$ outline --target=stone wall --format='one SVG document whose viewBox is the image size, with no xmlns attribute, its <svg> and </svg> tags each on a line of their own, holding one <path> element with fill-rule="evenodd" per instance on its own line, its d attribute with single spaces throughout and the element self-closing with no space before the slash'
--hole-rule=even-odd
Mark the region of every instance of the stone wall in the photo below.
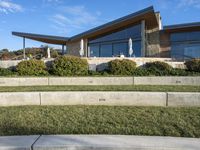
<svg viewBox="0 0 200 150">
<path fill-rule="evenodd" d="M 79 51 L 80 49 L 80 42 L 81 40 L 67 44 L 67 54 L 80 57 Z M 86 57 L 88 55 L 87 52 L 87 39 L 84 39 L 84 51 L 85 49 L 84 56 Z"/>
<path fill-rule="evenodd" d="M 171 46 L 170 45 L 170 34 L 168 33 L 163 32 L 165 31 L 160 31 L 160 57 L 166 57 L 164 58 L 169 57 L 170 57 Z"/>
<path fill-rule="evenodd" d="M 155 28 L 151 30 L 147 30 L 146 33 L 146 57 L 159 57 L 160 53 L 160 46 L 159 35 L 160 37 L 159 32 L 159 28 Z"/>
<path fill-rule="evenodd" d="M 113 57 L 111 58 L 86 58 L 89 64 L 89 69 L 96 71 L 94 70 L 100 71 L 106 69 L 108 66 L 108 62 L 115 59 L 129 59 L 136 62 L 137 64 L 137 66 L 141 66 L 148 62 L 160 61 L 165 62 L 169 64 L 175 68 L 185 68 L 184 62 L 176 62 L 171 60 L 173 59 L 167 58 L 145 58 L 147 57 L 141 58 L 125 58 Z M 16 66 L 20 61 L 18 60 L 13 60 L 11 61 L 0 61 L 0 68 L 15 68 Z M 55 59 L 46 59 L 44 60 L 43 61 L 48 65 L 46 66 L 50 66 L 52 62 Z"/>
<path fill-rule="evenodd" d="M 80 41 L 76 41 L 78 42 L 69 43 L 67 46 L 67 54 L 76 56 L 80 56 L 79 52 L 80 46 Z"/>
<path fill-rule="evenodd" d="M 124 58 L 127 59 L 131 60 L 135 62 L 136 62 L 137 66 L 141 66 L 147 63 L 147 62 L 151 62 L 158 61 L 169 63 L 168 64 L 175 68 L 180 68 L 184 69 L 185 67 L 184 62 L 176 62 L 171 60 L 173 59 L 167 58 Z M 101 71 L 108 68 L 108 62 L 115 59 L 124 59 L 122 58 L 87 58 L 89 64 L 90 70 L 94 70 Z"/>
</svg>

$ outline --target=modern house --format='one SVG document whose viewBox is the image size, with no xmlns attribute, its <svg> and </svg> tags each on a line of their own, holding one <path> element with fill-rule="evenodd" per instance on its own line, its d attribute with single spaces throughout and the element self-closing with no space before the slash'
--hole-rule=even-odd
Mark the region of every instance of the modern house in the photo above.
<svg viewBox="0 0 200 150">
<path fill-rule="evenodd" d="M 196 23 L 190 23 L 177 25 L 167 26 L 162 27 L 162 22 L 161 17 L 159 12 L 155 12 L 153 6 L 147 8 L 110 22 L 90 30 L 74 36 L 70 37 L 65 37 L 51 36 L 35 34 L 16 32 L 12 32 L 13 35 L 18 36 L 24 38 L 24 49 L 25 47 L 25 38 L 34 40 L 52 44 L 56 44 L 63 45 L 63 52 L 66 45 L 67 49 L 67 53 L 73 55 L 79 56 L 80 44 L 81 41 L 84 41 L 84 53 L 85 57 L 117 57 L 122 54 L 126 57 L 129 57 L 128 50 L 128 44 L 130 37 L 133 42 L 133 52 L 132 57 L 159 57 L 180 59 L 195 58 L 200 58 L 200 22 Z"/>
</svg>

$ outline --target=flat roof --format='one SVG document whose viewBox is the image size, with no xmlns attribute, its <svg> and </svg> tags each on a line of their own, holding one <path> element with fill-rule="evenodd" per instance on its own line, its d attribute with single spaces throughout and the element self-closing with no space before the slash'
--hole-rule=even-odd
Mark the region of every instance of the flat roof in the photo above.
<svg viewBox="0 0 200 150">
<path fill-rule="evenodd" d="M 46 35 L 36 34 L 30 33 L 16 32 L 12 32 L 12 35 L 19 36 L 19 37 L 23 37 L 34 40 L 43 42 L 51 44 L 57 44 L 66 45 L 66 44 L 69 39 L 68 37 L 62 37 L 58 36 Z"/>
<path fill-rule="evenodd" d="M 169 32 L 180 32 L 189 31 L 193 31 L 200 30 L 200 22 L 194 22 L 192 23 L 188 23 L 180 24 L 172 25 L 164 26 L 163 29 L 164 31 Z"/>
</svg>

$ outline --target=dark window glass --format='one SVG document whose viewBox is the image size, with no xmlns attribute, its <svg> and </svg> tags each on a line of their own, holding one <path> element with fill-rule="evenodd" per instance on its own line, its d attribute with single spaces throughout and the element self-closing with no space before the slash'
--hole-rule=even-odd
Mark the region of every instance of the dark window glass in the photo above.
<svg viewBox="0 0 200 150">
<path fill-rule="evenodd" d="M 102 44 L 100 47 L 100 57 L 112 57 L 112 45 L 110 44 Z"/>
<path fill-rule="evenodd" d="M 99 49 L 99 45 L 91 45 L 89 46 L 90 48 L 90 57 L 99 57 L 100 55 Z"/>
<path fill-rule="evenodd" d="M 119 57 L 117 56 L 123 55 L 127 57 L 128 55 L 128 43 L 117 43 L 113 44 L 113 56 L 115 57 Z"/>
<path fill-rule="evenodd" d="M 125 57 L 129 57 L 128 46 L 128 42 L 131 37 L 134 42 L 133 43 L 133 49 L 134 53 L 131 57 L 135 56 L 140 57 L 141 55 L 141 24 L 139 24 L 131 27 L 129 27 L 120 31 L 114 32 L 104 36 L 91 40 L 89 40 L 89 45 L 91 52 L 90 56 L 93 57 L 108 57 L 124 55 Z"/>
<path fill-rule="evenodd" d="M 137 41 L 133 42 L 133 51 L 132 58 L 133 56 L 137 57 L 141 57 L 141 41 Z"/>
<path fill-rule="evenodd" d="M 200 58 L 200 44 L 186 44 L 182 43 L 184 44 L 173 44 L 171 50 L 171 54 L 172 58 L 181 59 L 187 59 L 196 58 Z"/>
<path fill-rule="evenodd" d="M 197 32 L 193 32 L 175 33 L 171 34 L 170 41 L 171 39 L 171 57 L 177 59 L 185 59 L 196 58 L 200 58 L 200 33 L 199 31 Z"/>
<path fill-rule="evenodd" d="M 110 34 L 103 36 L 93 40 L 90 40 L 89 43 L 105 42 L 112 41 L 127 39 L 132 38 L 141 38 L 141 25 L 139 24 L 140 25 L 136 25 L 122 30 L 117 32 L 114 32 Z"/>
<path fill-rule="evenodd" d="M 200 41 L 200 32 L 199 31 L 197 32 L 190 32 L 176 33 L 171 34 L 171 41 L 174 42 L 189 41 Z"/>
</svg>

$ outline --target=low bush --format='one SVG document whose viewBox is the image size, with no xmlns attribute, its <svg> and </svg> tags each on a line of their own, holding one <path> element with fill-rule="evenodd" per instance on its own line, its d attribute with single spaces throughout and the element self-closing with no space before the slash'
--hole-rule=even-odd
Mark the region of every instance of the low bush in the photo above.
<svg viewBox="0 0 200 150">
<path fill-rule="evenodd" d="M 149 76 L 150 75 L 150 71 L 149 73 L 148 69 L 141 67 L 139 67 L 135 69 L 133 73 L 134 76 Z"/>
<path fill-rule="evenodd" d="M 52 50 L 54 51 L 51 51 L 51 57 L 53 58 L 57 58 L 59 55 L 57 51 L 56 50 Z"/>
<path fill-rule="evenodd" d="M 200 59 L 191 59 L 193 60 L 186 61 L 185 64 L 188 70 L 188 71 L 199 72 L 200 72 Z"/>
<path fill-rule="evenodd" d="M 57 58 L 56 58 L 53 63 L 52 66 L 52 72 L 54 75 L 63 76 L 84 76 L 88 74 L 88 63 L 86 59 L 78 58 L 80 57 L 70 56 L 61 56 Z"/>
<path fill-rule="evenodd" d="M 0 69 L 0 76 L 10 76 L 16 74 L 14 72 L 9 69 L 1 68 Z"/>
<path fill-rule="evenodd" d="M 125 59 L 121 60 L 117 59 L 116 60 L 110 61 L 108 64 L 109 68 L 109 72 L 114 75 L 133 75 L 134 71 L 136 68 L 136 63 L 130 60 Z"/>
<path fill-rule="evenodd" d="M 17 66 L 17 71 L 19 75 L 37 76 L 47 75 L 49 73 L 46 71 L 46 67 L 44 62 L 40 60 L 32 59 L 33 60 L 28 60 L 20 62 Z"/>
<path fill-rule="evenodd" d="M 164 62 L 157 61 L 155 62 L 146 63 L 145 68 L 148 70 L 149 74 L 153 75 L 160 76 L 170 75 L 171 70 L 172 72 L 173 67 L 168 64 Z"/>
</svg>

